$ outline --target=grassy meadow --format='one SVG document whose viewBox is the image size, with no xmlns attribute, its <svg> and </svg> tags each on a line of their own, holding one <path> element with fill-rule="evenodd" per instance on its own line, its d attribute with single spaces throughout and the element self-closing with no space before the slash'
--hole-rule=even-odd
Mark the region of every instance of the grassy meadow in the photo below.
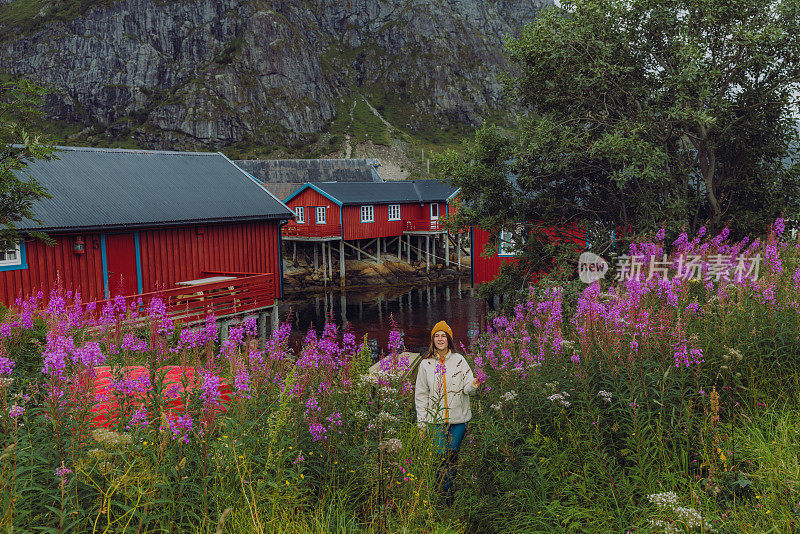
<svg viewBox="0 0 800 534">
<path fill-rule="evenodd" d="M 289 351 L 289 324 L 277 328 L 264 347 L 255 343 L 256 323 L 246 320 L 221 341 L 214 318 L 191 330 L 172 323 L 157 298 L 146 306 L 125 307 L 124 298 L 97 310 L 69 292 L 35 296 L 6 309 L 0 327 L 0 532 L 287 532 L 423 532 L 427 533 L 560 532 L 678 533 L 683 532 L 794 532 L 800 515 L 800 244 L 789 238 L 779 219 L 766 238 L 731 243 L 726 234 L 685 236 L 665 245 L 663 232 L 630 248 L 630 265 L 643 265 L 639 276 L 570 288 L 538 287 L 508 314 L 492 318 L 489 330 L 464 351 L 482 385 L 473 402 L 473 419 L 462 445 L 455 505 L 450 509 L 439 500 L 434 475 L 439 461 L 430 439 L 417 428 L 399 333 L 392 334 L 379 373 L 367 373 L 374 357 L 365 341 L 328 323 L 321 336 L 310 331 L 299 354 Z M 103 373 L 108 386 L 98 398 L 95 383 Z M 668 276 L 650 276 L 658 266 Z"/>
</svg>

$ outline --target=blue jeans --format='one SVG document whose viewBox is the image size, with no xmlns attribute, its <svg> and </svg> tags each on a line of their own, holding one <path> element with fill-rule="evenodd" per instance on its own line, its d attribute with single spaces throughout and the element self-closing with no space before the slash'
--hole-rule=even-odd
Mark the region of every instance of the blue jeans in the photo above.
<svg viewBox="0 0 800 534">
<path fill-rule="evenodd" d="M 437 484 L 440 484 L 444 500 L 448 506 L 452 506 L 454 499 L 453 483 L 457 475 L 457 464 L 459 448 L 467 429 L 466 422 L 461 424 L 445 425 L 435 425 L 434 436 L 435 434 L 437 451 L 441 457 L 441 461 L 436 475 Z"/>
<path fill-rule="evenodd" d="M 436 439 L 436 446 L 438 454 L 443 454 L 449 451 L 458 451 L 467 429 L 467 423 L 462 423 L 458 424 L 449 424 L 451 425 L 439 424 L 435 425 L 434 432 Z"/>
</svg>

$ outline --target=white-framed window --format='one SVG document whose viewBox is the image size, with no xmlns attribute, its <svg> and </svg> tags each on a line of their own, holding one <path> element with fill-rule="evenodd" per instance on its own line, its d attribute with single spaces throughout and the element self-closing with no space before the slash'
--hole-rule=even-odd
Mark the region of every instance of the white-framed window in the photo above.
<svg viewBox="0 0 800 534">
<path fill-rule="evenodd" d="M 21 246 L 19 243 L 7 242 L 0 242 L 0 267 L 22 266 L 22 255 Z"/>
<path fill-rule="evenodd" d="M 301 224 L 305 223 L 304 216 L 304 207 L 300 206 L 299 206 L 295 208 L 296 223 Z"/>
<path fill-rule="evenodd" d="M 326 224 L 326 207 L 322 206 L 323 207 L 316 207 L 316 224 L 318 225 L 322 225 Z"/>
<path fill-rule="evenodd" d="M 431 203 L 430 206 L 430 220 L 438 220 L 439 216 L 439 204 L 437 203 Z"/>
<path fill-rule="evenodd" d="M 388 207 L 388 221 L 397 221 L 401 220 L 400 204 L 390 204 Z"/>
<path fill-rule="evenodd" d="M 505 230 L 501 230 L 500 235 L 500 240 L 498 254 L 500 256 L 515 256 L 516 254 L 514 249 L 513 236 L 512 232 Z"/>
<path fill-rule="evenodd" d="M 361 223 L 369 223 L 374 222 L 374 207 L 371 205 L 367 206 L 360 206 Z"/>
</svg>

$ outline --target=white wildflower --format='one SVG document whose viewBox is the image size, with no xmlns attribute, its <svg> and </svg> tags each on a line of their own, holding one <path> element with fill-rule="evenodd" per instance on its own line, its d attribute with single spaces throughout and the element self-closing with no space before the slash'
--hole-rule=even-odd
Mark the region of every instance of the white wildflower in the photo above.
<svg viewBox="0 0 800 534">
<path fill-rule="evenodd" d="M 518 395 L 515 390 L 511 390 L 501 395 L 502 399 L 507 402 L 510 402 L 514 400 L 518 397 Z"/>
<path fill-rule="evenodd" d="M 605 402 L 610 404 L 612 399 L 613 394 L 610 392 L 602 390 L 600 390 L 597 395 L 598 396 Z"/>
<path fill-rule="evenodd" d="M 391 438 L 379 444 L 379 449 L 385 452 L 396 453 L 402 450 L 402 441 L 396 438 Z"/>
</svg>

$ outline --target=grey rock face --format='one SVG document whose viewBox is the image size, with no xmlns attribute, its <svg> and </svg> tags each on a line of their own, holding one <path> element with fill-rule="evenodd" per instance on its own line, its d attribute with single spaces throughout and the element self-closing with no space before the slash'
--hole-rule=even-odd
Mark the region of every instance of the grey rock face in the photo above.
<svg viewBox="0 0 800 534">
<path fill-rule="evenodd" d="M 35 33 L 9 38 L 0 43 L 0 70 L 27 76 L 54 89 L 47 102 L 51 117 L 121 131 L 133 130 L 144 143 L 159 148 L 203 145 L 224 146 L 239 142 L 270 143 L 320 131 L 334 118 L 338 103 L 355 92 L 382 96 L 408 112 L 405 125 L 418 128 L 426 116 L 444 124 L 459 122 L 474 124 L 498 106 L 501 90 L 495 75 L 505 66 L 501 51 L 503 35 L 514 34 L 551 0 L 290 0 L 284 1 L 194 0 L 165 2 L 161 0 L 124 0 L 90 10 L 82 18 L 47 24 Z"/>
</svg>

